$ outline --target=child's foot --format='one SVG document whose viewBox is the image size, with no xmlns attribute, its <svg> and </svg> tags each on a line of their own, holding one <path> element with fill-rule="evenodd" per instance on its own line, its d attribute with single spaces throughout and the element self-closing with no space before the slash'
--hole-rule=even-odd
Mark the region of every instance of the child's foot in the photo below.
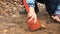
<svg viewBox="0 0 60 34">
<path fill-rule="evenodd" d="M 51 16 L 51 18 L 60 23 L 60 17 L 58 15 L 55 15 Z"/>
<path fill-rule="evenodd" d="M 58 22 L 60 23 L 60 3 L 57 7 L 56 11 L 55 11 L 54 15 L 50 16 L 53 17 L 51 18 Z"/>
</svg>

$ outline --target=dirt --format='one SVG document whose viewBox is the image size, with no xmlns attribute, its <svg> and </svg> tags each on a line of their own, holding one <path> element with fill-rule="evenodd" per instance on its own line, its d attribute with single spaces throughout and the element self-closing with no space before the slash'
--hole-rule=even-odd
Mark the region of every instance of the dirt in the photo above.
<svg viewBox="0 0 60 34">
<path fill-rule="evenodd" d="M 48 14 L 45 9 L 44 7 L 42 10 L 41 5 L 40 7 L 38 3 L 39 11 L 39 13 L 37 15 L 40 20 L 41 23 L 45 25 L 46 25 L 47 28 L 46 29 L 42 29 L 35 31 L 31 31 L 28 29 L 27 18 L 27 14 L 19 14 L 19 12 L 22 8 L 23 10 L 24 5 L 22 4 L 20 0 L 16 1 L 18 0 L 0 0 L 0 34 L 60 34 L 60 23 L 58 23 L 51 19 L 50 18 Z"/>
</svg>

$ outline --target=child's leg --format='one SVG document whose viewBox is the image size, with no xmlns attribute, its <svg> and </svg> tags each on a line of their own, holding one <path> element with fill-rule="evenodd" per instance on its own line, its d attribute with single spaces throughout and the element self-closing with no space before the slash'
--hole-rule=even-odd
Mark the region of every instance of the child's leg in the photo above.
<svg viewBox="0 0 60 34">
<path fill-rule="evenodd" d="M 57 9 L 56 9 L 54 14 L 55 14 L 59 15 L 60 18 L 60 4 L 58 6 L 57 4 Z"/>
<path fill-rule="evenodd" d="M 59 16 L 57 15 L 56 14 L 60 12 L 59 10 L 57 11 L 55 11 L 59 8 L 56 6 L 59 6 L 58 3 L 59 5 L 59 1 L 57 0 L 46 0 L 45 5 L 46 3 L 46 9 L 49 14 L 50 16 L 51 14 L 51 18 L 60 23 L 60 17 L 59 19 L 60 14 Z"/>
<path fill-rule="evenodd" d="M 58 0 L 47 0 L 45 1 L 46 7 L 46 9 L 49 14 L 50 15 L 54 14 L 55 11 L 59 2 Z"/>
</svg>

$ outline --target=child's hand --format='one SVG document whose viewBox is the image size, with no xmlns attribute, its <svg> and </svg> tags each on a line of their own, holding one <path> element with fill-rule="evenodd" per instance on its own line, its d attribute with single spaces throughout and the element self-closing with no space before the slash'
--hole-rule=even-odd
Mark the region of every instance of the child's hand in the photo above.
<svg viewBox="0 0 60 34">
<path fill-rule="evenodd" d="M 29 7 L 30 11 L 28 14 L 29 15 L 27 16 L 32 18 L 27 22 L 30 22 L 34 17 L 34 23 L 36 23 L 37 17 L 37 16 L 33 7 Z"/>
</svg>

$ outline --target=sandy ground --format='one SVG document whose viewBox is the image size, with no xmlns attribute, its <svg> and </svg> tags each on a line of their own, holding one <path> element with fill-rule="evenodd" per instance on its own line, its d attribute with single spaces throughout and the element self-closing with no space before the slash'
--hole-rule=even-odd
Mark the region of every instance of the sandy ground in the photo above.
<svg viewBox="0 0 60 34">
<path fill-rule="evenodd" d="M 41 7 L 38 9 L 40 9 L 38 15 L 37 13 L 39 20 L 40 18 L 40 22 L 45 25 L 46 25 L 46 29 L 43 29 L 32 32 L 33 31 L 29 31 L 27 23 L 27 14 L 18 14 L 20 13 L 15 11 L 14 14 L 4 14 L 6 13 L 0 14 L 0 34 L 60 34 L 60 23 L 58 23 L 51 19 L 50 18 L 48 14 L 45 10 L 46 9 L 41 9 Z M 1 10 L 1 9 L 0 8 L 0 10 Z"/>
</svg>

